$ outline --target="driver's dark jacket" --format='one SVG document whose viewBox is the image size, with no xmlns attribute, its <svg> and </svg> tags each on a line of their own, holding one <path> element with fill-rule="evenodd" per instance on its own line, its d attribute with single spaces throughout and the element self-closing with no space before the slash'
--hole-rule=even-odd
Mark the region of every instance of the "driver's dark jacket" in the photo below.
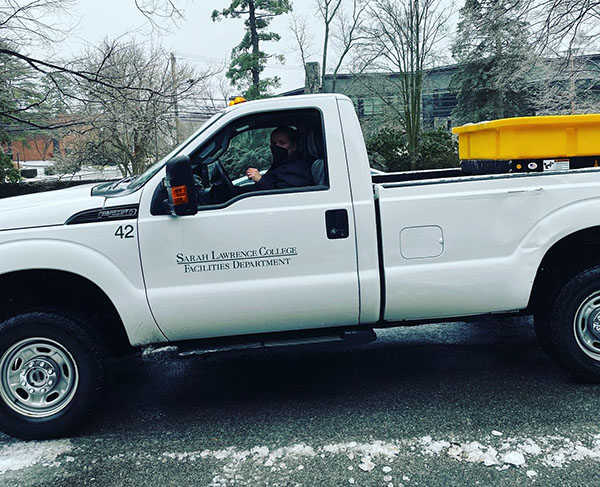
<svg viewBox="0 0 600 487">
<path fill-rule="evenodd" d="M 264 190 L 271 189 L 280 189 L 294 187 L 310 186 L 314 184 L 311 172 L 311 167 L 300 152 L 293 152 L 288 158 L 283 161 L 278 163 L 274 163 L 258 182 L 255 183 L 254 189 Z"/>
</svg>

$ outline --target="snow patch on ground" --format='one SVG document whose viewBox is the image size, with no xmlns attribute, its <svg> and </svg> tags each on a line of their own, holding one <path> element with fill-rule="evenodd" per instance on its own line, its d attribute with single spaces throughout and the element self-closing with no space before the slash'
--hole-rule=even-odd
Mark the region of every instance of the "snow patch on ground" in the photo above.
<svg viewBox="0 0 600 487">
<path fill-rule="evenodd" d="M 272 449 L 266 446 L 257 446 L 247 450 L 238 450 L 232 447 L 224 449 L 182 453 L 166 452 L 162 454 L 162 461 L 173 460 L 182 462 L 210 458 L 227 462 L 223 469 L 226 474 L 237 471 L 239 467 L 247 462 L 274 471 L 282 471 L 289 468 L 297 469 L 302 461 L 302 470 L 305 462 L 316 457 L 327 459 L 327 457 L 344 455 L 351 463 L 346 469 L 367 473 L 374 471 L 378 465 L 387 475 L 392 471 L 393 462 L 399 457 L 420 455 L 438 457 L 495 468 L 501 471 L 511 468 L 521 468 L 533 463 L 548 467 L 561 468 L 572 462 L 587 460 L 600 460 L 600 434 L 590 437 L 586 440 L 574 440 L 559 436 L 549 436 L 537 438 L 504 438 L 494 434 L 478 441 L 460 441 L 456 439 L 435 439 L 430 436 L 405 440 L 386 441 L 376 440 L 368 443 L 350 442 L 327 444 L 317 448 L 303 443 Z M 527 475 L 531 478 L 536 475 L 529 468 Z"/>
<path fill-rule="evenodd" d="M 397 456 L 400 452 L 399 444 L 391 442 L 386 442 L 377 440 L 370 443 L 361 443 L 353 442 L 332 444 L 326 445 L 320 449 L 324 452 L 334 454 L 347 454 L 350 459 L 354 458 L 354 456 L 369 457 L 374 457 L 381 456 L 391 458 Z"/>
<path fill-rule="evenodd" d="M 372 471 L 376 466 L 372 461 L 371 457 L 363 457 L 360 464 L 359 463 L 359 468 L 363 471 L 368 472 Z"/>
<path fill-rule="evenodd" d="M 448 448 L 451 446 L 449 442 L 444 440 L 437 441 L 433 441 L 432 436 L 426 436 L 420 439 L 421 447 L 421 453 L 429 455 L 435 455 L 439 454 L 443 450 Z"/>
<path fill-rule="evenodd" d="M 600 460 L 600 435 L 597 435 L 593 441 L 592 445 L 588 446 L 584 445 L 580 440 L 574 441 L 568 438 L 562 439 L 562 445 L 554 451 L 549 452 L 544 458 L 542 463 L 547 466 L 559 468 L 563 467 L 574 461 L 580 461 L 588 459 Z"/>
<path fill-rule="evenodd" d="M 502 458 L 503 463 L 516 466 L 521 466 L 525 464 L 525 459 L 524 454 L 518 451 L 512 451 L 503 455 Z"/>
<path fill-rule="evenodd" d="M 487 466 L 495 466 L 501 470 L 512 467 L 522 467 L 529 461 L 538 461 L 545 466 L 559 468 L 563 467 L 574 461 L 593 460 L 600 460 L 600 435 L 591 436 L 590 441 L 578 440 L 574 441 L 568 438 L 559 436 L 542 437 L 536 440 L 532 438 L 525 438 L 521 439 L 509 438 L 498 444 L 485 444 L 475 441 L 461 443 L 456 441 L 434 440 L 428 436 L 419 439 L 422 454 L 429 455 L 446 455 L 458 461 L 463 461 L 471 463 L 481 463 Z M 498 435 L 494 435 L 492 442 L 500 440 Z"/>
<path fill-rule="evenodd" d="M 217 462 L 211 487 L 222 487 L 236 485 L 258 485 L 266 476 L 278 471 L 280 475 L 310 471 L 312 462 L 328 462 L 337 456 L 336 463 L 345 459 L 344 471 L 352 474 L 351 479 L 358 483 L 367 476 L 380 475 L 386 483 L 388 478 L 407 480 L 401 470 L 404 461 L 411 457 L 427 457 L 478 465 L 482 468 L 494 468 L 501 472 L 510 469 L 522 469 L 525 476 L 534 482 L 538 474 L 534 468 L 566 468 L 570 463 L 585 461 L 600 461 L 600 435 L 583 435 L 577 439 L 563 436 L 512 437 L 505 434 L 501 436 L 491 433 L 475 440 L 464 441 L 459 438 L 434 438 L 430 436 L 395 440 L 362 442 L 353 441 L 320 445 L 312 445 L 301 443 L 278 447 L 259 445 L 246 449 L 231 447 L 193 451 L 178 451 L 148 452 L 144 458 L 155 463 L 177 462 L 181 463 L 210 461 Z M 22 470 L 36 465 L 49 466 L 59 466 L 58 459 L 65 465 L 79 465 L 82 460 L 72 454 L 73 447 L 68 440 L 40 442 L 17 442 L 0 447 L 0 475 L 10 471 Z M 121 462 L 129 457 L 127 452 L 102 459 Z M 402 484 L 393 479 L 393 484 L 397 487 Z M 251 481 L 247 476 L 250 472 L 253 477 Z"/>
<path fill-rule="evenodd" d="M 542 454 L 543 452 L 542 448 L 532 439 L 529 438 L 519 443 L 518 447 L 522 452 L 533 456 Z"/>
<path fill-rule="evenodd" d="M 448 448 L 447 453 L 450 457 L 460 461 L 465 461 L 471 463 L 482 463 L 487 466 L 497 465 L 501 462 L 498 459 L 498 451 L 494 448 L 490 446 L 486 446 L 476 441 L 461 444 L 455 443 Z"/>
<path fill-rule="evenodd" d="M 7 445 L 0 448 L 0 475 L 4 474 L 8 471 L 16 471 L 31 467 L 38 464 L 46 466 L 56 466 L 61 465 L 55 461 L 61 455 L 69 452 L 73 449 L 69 440 L 58 440 L 57 441 L 35 442 L 18 442 Z"/>
</svg>

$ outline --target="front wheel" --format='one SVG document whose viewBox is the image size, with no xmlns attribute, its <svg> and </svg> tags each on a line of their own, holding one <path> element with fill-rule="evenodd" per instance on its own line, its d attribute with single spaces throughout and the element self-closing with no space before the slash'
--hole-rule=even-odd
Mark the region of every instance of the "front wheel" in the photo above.
<svg viewBox="0 0 600 487">
<path fill-rule="evenodd" d="M 10 435 L 24 439 L 45 439 L 64 435 L 81 425 L 97 405 L 104 385 L 105 361 L 101 344 L 91 331 L 76 317 L 52 311 L 21 313 L 0 324 L 0 430 Z"/>
<path fill-rule="evenodd" d="M 600 265 L 582 271 L 569 278 L 549 305 L 549 309 L 544 320 L 535 325 L 540 328 L 539 334 L 545 339 L 544 347 L 552 358 L 556 360 L 561 366 L 579 380 L 600 382 Z"/>
</svg>

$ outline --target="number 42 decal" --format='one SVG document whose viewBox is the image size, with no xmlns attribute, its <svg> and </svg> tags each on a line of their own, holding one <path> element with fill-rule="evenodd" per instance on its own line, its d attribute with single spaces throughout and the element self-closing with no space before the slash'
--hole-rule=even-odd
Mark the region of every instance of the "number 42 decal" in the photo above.
<svg viewBox="0 0 600 487">
<path fill-rule="evenodd" d="M 114 236 L 119 238 L 124 239 L 134 238 L 133 232 L 135 228 L 131 225 L 126 225 L 124 226 L 119 226 L 116 231 L 115 230 Z"/>
</svg>

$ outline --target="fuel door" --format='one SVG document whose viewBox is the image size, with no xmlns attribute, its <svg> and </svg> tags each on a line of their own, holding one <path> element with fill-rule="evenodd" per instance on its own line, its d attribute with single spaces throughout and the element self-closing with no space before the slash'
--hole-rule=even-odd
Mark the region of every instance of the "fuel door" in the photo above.
<svg viewBox="0 0 600 487">
<path fill-rule="evenodd" d="M 403 229 L 400 234 L 400 249 L 402 257 L 406 259 L 418 259 L 439 257 L 443 253 L 444 247 L 444 240 L 442 228 L 438 226 L 427 226 L 407 227 Z"/>
</svg>

